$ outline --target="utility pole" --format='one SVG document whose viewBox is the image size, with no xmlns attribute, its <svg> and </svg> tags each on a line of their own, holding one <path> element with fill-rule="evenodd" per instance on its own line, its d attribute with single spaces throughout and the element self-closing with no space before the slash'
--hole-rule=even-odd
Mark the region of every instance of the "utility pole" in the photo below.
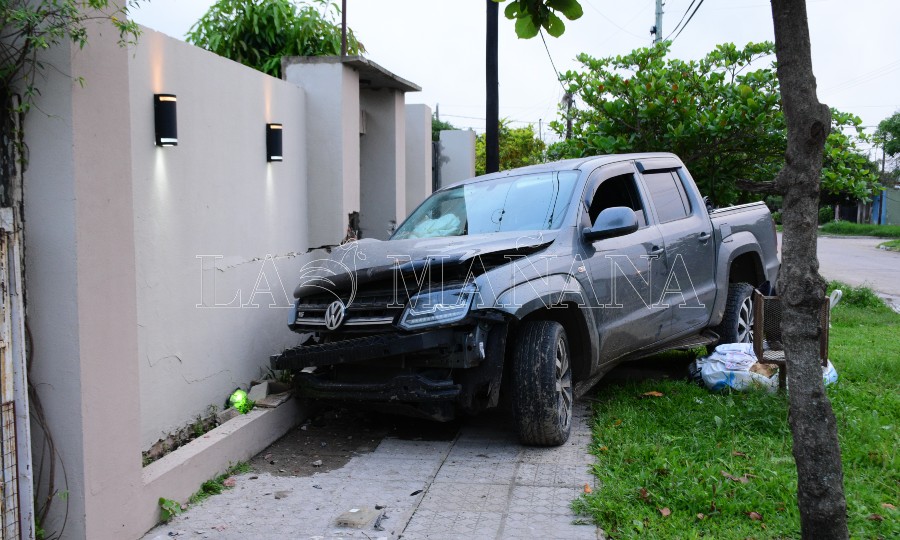
<svg viewBox="0 0 900 540">
<path fill-rule="evenodd" d="M 663 10 L 664 0 L 656 0 L 656 13 L 655 26 L 651 30 L 651 32 L 654 36 L 653 43 L 659 43 L 662 39 L 662 34 Z"/>
<path fill-rule="evenodd" d="M 499 155 L 499 99 L 498 48 L 498 3 L 492 0 L 486 0 L 486 110 L 485 173 L 488 174 L 499 171 L 500 162 Z"/>
<path fill-rule="evenodd" d="M 342 60 L 347 54 L 347 23 L 346 16 L 347 4 L 346 0 L 342 0 L 342 7 L 341 11 L 342 21 L 342 31 L 341 54 Z"/>
</svg>

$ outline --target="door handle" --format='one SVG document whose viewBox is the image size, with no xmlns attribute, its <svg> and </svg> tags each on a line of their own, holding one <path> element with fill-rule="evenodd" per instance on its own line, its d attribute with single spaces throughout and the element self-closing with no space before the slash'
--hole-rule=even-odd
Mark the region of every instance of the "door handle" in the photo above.
<svg viewBox="0 0 900 540">
<path fill-rule="evenodd" d="M 704 244 L 710 240 L 711 236 L 711 234 L 707 232 L 703 232 L 698 236 L 698 240 L 700 243 L 704 243 Z"/>
<path fill-rule="evenodd" d="M 649 255 L 662 255 L 664 252 L 664 248 L 662 247 L 657 246 L 653 246 L 649 253 Z"/>
</svg>

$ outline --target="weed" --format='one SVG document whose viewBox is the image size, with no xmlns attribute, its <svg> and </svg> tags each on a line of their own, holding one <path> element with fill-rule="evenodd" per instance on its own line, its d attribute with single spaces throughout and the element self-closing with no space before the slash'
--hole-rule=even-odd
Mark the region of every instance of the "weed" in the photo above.
<svg viewBox="0 0 900 540">
<path fill-rule="evenodd" d="M 189 498 L 188 503 L 195 504 L 209 498 L 210 496 L 219 494 L 230 488 L 224 483 L 227 478 L 236 474 L 242 474 L 250 471 L 250 467 L 248 463 L 244 462 L 240 462 L 230 467 L 222 474 L 212 479 L 206 481 L 202 483 L 200 489 Z"/>
<path fill-rule="evenodd" d="M 880 308 L 885 307 L 884 301 L 871 289 L 865 286 L 855 287 L 839 281 L 833 281 L 828 284 L 827 294 L 831 294 L 833 290 L 838 289 L 842 290 L 842 295 L 841 304 L 863 308 Z"/>
<path fill-rule="evenodd" d="M 176 501 L 162 497 L 159 497 L 158 504 L 160 508 L 160 521 L 167 524 L 172 518 L 179 514 L 185 509 L 181 504 Z"/>
</svg>

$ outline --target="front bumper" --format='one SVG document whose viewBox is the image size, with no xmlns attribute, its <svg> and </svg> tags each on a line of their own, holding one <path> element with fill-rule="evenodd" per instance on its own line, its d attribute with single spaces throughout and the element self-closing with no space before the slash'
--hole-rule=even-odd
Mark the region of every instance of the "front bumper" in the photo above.
<svg viewBox="0 0 900 540">
<path fill-rule="evenodd" d="M 298 369 L 348 363 L 355 363 L 413 353 L 432 353 L 440 355 L 447 355 L 454 351 L 460 341 L 466 338 L 450 328 L 433 331 L 410 334 L 403 334 L 395 332 L 314 345 L 304 345 L 285 350 L 281 354 L 272 356 L 269 361 L 274 370 Z"/>
</svg>

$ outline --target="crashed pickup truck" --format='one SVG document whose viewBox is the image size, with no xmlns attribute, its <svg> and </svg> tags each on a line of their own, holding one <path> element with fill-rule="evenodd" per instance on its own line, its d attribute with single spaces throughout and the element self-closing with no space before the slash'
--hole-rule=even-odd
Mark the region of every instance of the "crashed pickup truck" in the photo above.
<svg viewBox="0 0 900 540">
<path fill-rule="evenodd" d="M 710 211 L 685 165 L 672 153 L 595 156 L 534 166 L 474 178 L 436 191 L 401 224 L 388 241 L 359 240 L 334 249 L 328 258 L 305 264 L 288 322 L 290 329 L 306 336 L 303 344 L 272 357 L 273 369 L 294 371 L 300 394 L 314 400 L 337 400 L 447 421 L 460 412 L 472 414 L 500 405 L 509 407 L 522 444 L 560 445 L 569 437 L 574 400 L 618 363 L 671 349 L 684 349 L 719 342 L 749 342 L 753 319 L 751 296 L 754 286 L 773 291 L 779 269 L 775 224 L 763 202 Z"/>
</svg>

